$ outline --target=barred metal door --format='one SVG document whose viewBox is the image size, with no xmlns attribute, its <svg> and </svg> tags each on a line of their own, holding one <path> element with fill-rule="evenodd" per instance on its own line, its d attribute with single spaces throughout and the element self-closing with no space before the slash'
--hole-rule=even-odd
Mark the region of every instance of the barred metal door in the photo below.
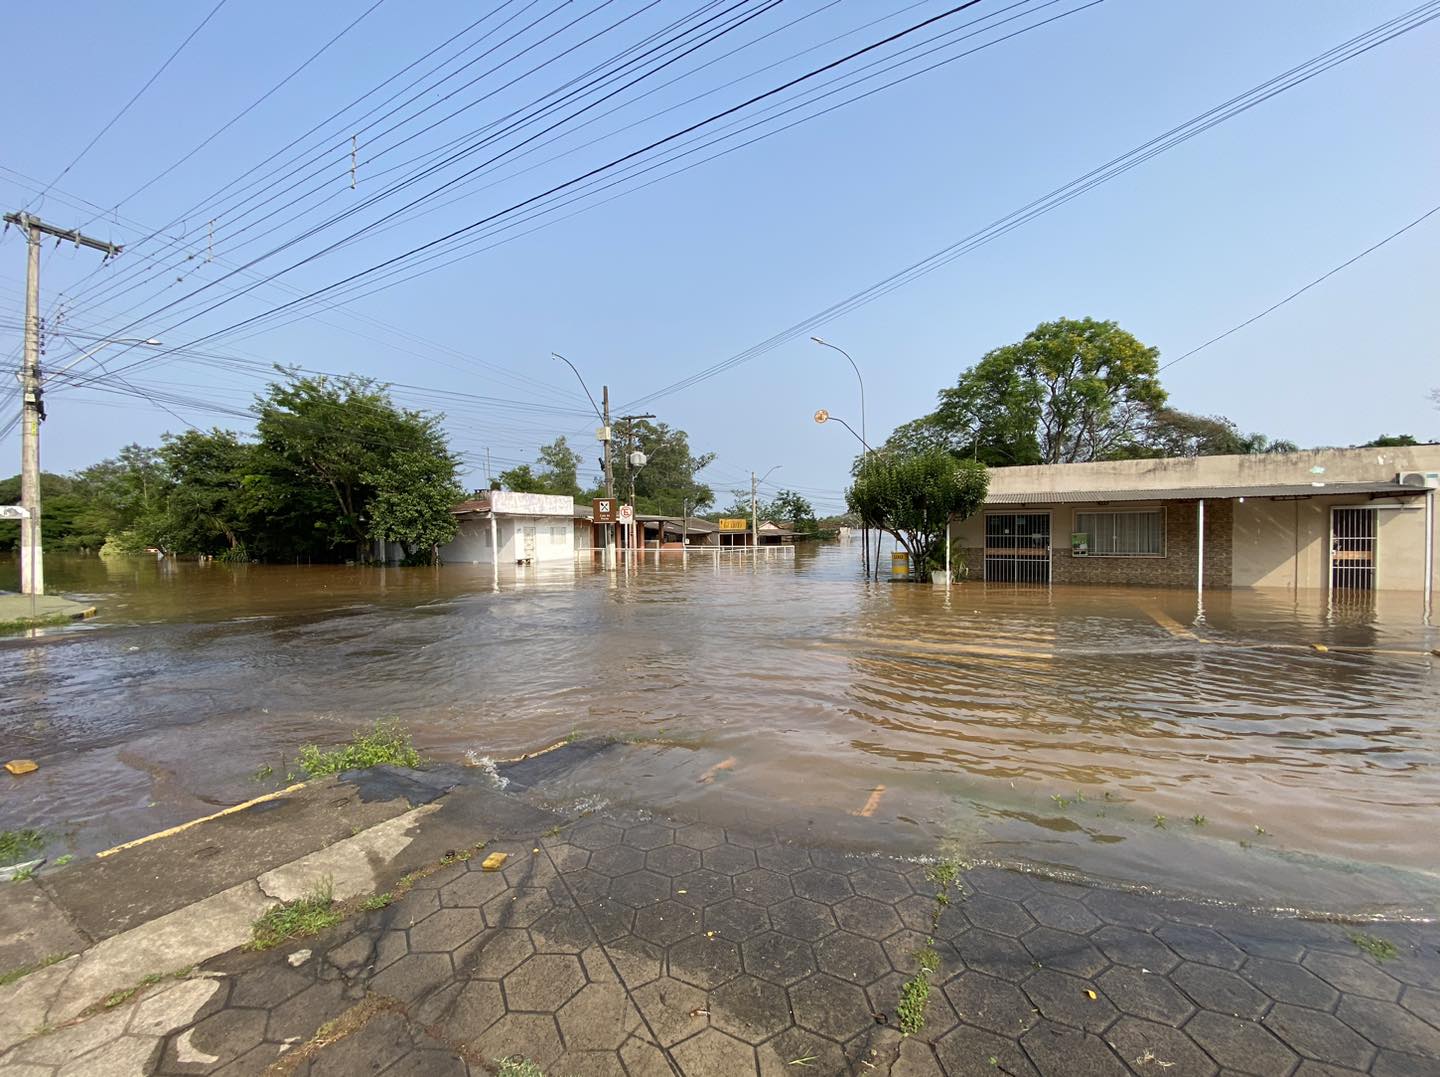
<svg viewBox="0 0 1440 1077">
<path fill-rule="evenodd" d="M 1049 513 L 992 513 L 985 516 L 984 574 L 986 581 L 1026 583 L 1049 583 L 1051 576 L 1050 550 L 1051 518 Z"/>
<path fill-rule="evenodd" d="M 1337 508 L 1332 509 L 1331 549 L 1330 560 L 1332 589 L 1373 590 L 1375 586 L 1377 539 L 1377 510 L 1370 508 Z"/>
</svg>

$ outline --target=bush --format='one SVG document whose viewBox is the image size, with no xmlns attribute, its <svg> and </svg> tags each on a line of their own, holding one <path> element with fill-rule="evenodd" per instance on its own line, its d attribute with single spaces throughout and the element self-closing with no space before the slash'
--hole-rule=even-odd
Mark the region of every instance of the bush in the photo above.
<svg viewBox="0 0 1440 1077">
<path fill-rule="evenodd" d="M 310 777 L 318 777 L 350 770 L 361 769 L 385 764 L 413 768 L 420 767 L 421 759 L 413 744 L 410 734 L 400 727 L 397 721 L 377 721 L 369 732 L 356 733 L 350 744 L 326 751 L 313 744 L 303 746 L 299 751 L 298 764 Z"/>
</svg>

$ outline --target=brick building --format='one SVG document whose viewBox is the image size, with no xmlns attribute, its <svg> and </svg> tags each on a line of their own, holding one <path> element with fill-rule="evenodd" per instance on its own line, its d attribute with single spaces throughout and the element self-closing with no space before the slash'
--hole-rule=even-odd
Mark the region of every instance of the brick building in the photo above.
<svg viewBox="0 0 1440 1077">
<path fill-rule="evenodd" d="M 969 578 L 997 581 L 1163 586 L 1327 588 L 1433 591 L 1437 569 L 1436 486 L 1440 484 L 1440 444 L 1411 447 L 1329 450 L 1269 455 L 1155 459 L 992 469 L 985 509 L 952 527 L 952 551 Z"/>
</svg>

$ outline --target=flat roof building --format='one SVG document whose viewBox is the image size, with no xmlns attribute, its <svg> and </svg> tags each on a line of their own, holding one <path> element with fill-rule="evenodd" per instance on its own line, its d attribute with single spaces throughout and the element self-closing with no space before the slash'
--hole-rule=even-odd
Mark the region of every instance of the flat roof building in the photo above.
<svg viewBox="0 0 1440 1077">
<path fill-rule="evenodd" d="M 1440 444 L 1408 447 L 1325 450 L 1276 454 L 1135 460 L 991 469 L 989 490 L 983 510 L 952 528 L 952 548 L 969 578 L 1002 581 L 1225 588 L 1250 587 L 1433 591 L 1439 566 L 1436 547 L 1436 488 L 1440 483 Z"/>
</svg>

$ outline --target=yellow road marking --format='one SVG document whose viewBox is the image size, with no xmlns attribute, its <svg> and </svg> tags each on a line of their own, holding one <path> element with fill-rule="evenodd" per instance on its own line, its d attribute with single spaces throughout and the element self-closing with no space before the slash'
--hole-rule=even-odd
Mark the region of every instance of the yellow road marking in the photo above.
<svg viewBox="0 0 1440 1077">
<path fill-rule="evenodd" d="M 704 784 L 712 783 L 719 772 L 729 770 L 734 767 L 737 761 L 735 757 L 729 757 L 706 770 L 698 780 L 699 783 Z"/>
<path fill-rule="evenodd" d="M 100 859 L 128 849 L 139 846 L 158 839 L 174 835 L 199 825 L 249 808 L 255 805 L 277 799 L 304 788 L 307 783 L 301 782 L 226 808 L 222 810 L 116 846 L 95 854 Z"/>
<path fill-rule="evenodd" d="M 857 811 L 851 814 L 861 817 L 869 817 L 873 816 L 886 790 L 885 785 L 877 785 L 870 793 L 864 805 Z"/>
<path fill-rule="evenodd" d="M 1194 640 L 1199 638 L 1194 631 L 1175 620 L 1155 606 L 1147 605 L 1141 607 L 1148 616 L 1174 637 Z"/>
</svg>

